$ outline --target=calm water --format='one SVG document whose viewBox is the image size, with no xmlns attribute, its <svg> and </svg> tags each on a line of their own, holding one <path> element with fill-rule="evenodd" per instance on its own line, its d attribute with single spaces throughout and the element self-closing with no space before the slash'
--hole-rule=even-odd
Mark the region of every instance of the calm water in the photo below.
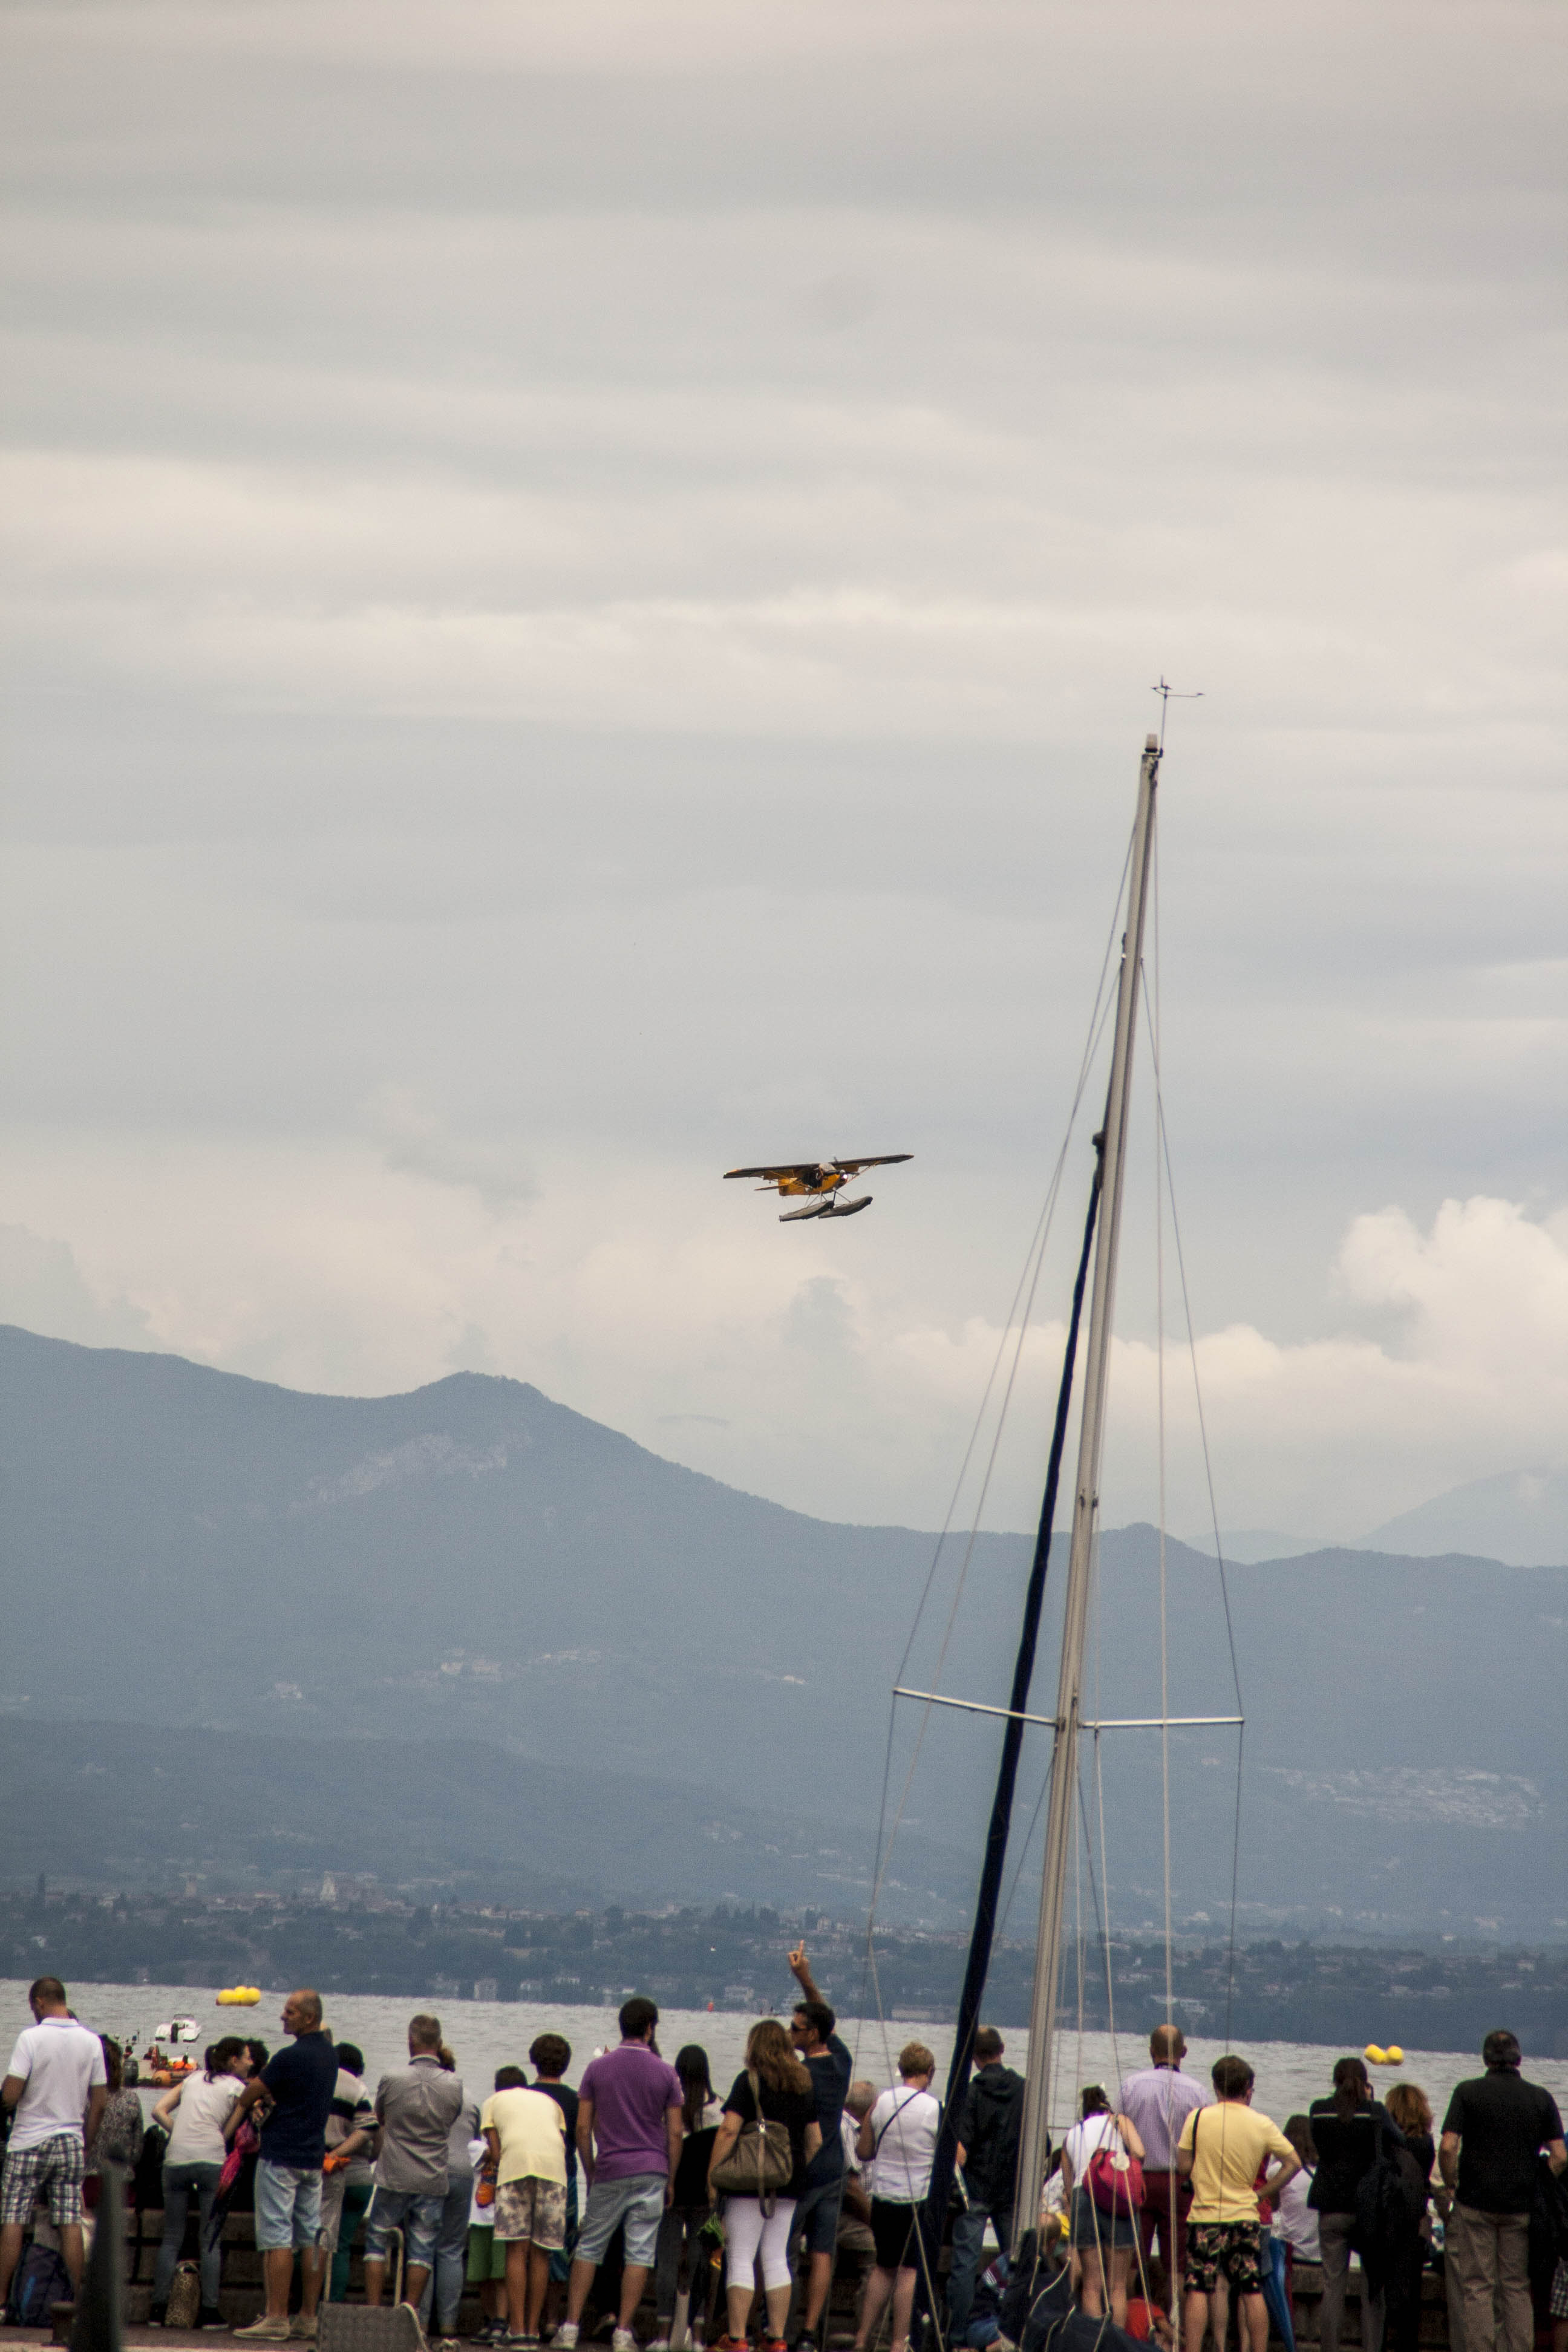
<svg viewBox="0 0 1568 2352">
<path fill-rule="evenodd" d="M 614 2009 L 456 2000 L 433 2002 L 470 2089 L 483 2096 L 498 2065 L 525 2063 L 529 2042 L 546 2028 L 563 2032 L 574 2049 L 567 2078 L 574 2084 L 595 2052 L 619 2040 Z M 257 2009 L 219 2009 L 209 1988 L 92 1984 L 77 1980 L 69 1988 L 73 2008 L 84 2022 L 142 2047 L 154 2026 L 180 2014 L 195 2020 L 202 2032 L 192 2055 L 226 2032 L 258 2035 L 276 2049 L 280 2040 L 280 1994 L 268 1993 Z M 1331 2065 L 1342 2048 L 1265 2042 L 1240 2045 L 1258 2074 L 1257 2105 L 1279 2120 L 1329 2092 Z M 399 1998 L 333 1996 L 327 2021 L 334 2033 L 363 2048 L 370 2080 L 406 2058 L 405 2026 L 416 2004 Z M 1088 2033 L 1059 2042 L 1055 2126 L 1066 2120 L 1075 2085 L 1092 2080 L 1111 2084 L 1146 2057 L 1146 2045 L 1126 2036 Z M 665 2010 L 658 2040 L 667 2057 L 689 2041 L 707 2048 L 713 2079 L 721 2095 L 741 2067 L 749 2014 Z M 912 2037 L 931 2047 L 944 2075 L 953 2043 L 951 2025 L 845 2021 L 841 2032 L 856 2056 L 857 2072 L 881 2084 L 896 2080 L 896 2053 Z M 1401 2078 L 1420 2084 L 1440 2116 L 1454 2084 L 1480 2071 L 1479 2053 L 1406 2050 L 1401 2067 L 1375 2072 L 1382 2085 Z M 30 2021 L 24 1981 L 0 1979 L 0 2038 L 7 2053 L 14 2034 Z M 1568 2061 L 1535 2060 L 1527 2053 L 1524 2072 L 1568 2107 Z M 1194 2038 L 1187 2070 L 1204 2074 L 1224 2044 Z M 1024 2071 L 1029 2039 L 1022 2030 L 1007 2033 L 1007 2061 Z"/>
</svg>

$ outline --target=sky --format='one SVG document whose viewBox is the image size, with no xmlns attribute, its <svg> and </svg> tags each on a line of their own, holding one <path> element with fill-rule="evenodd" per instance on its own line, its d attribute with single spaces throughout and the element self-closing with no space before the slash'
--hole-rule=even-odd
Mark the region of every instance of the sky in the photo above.
<svg viewBox="0 0 1568 2352">
<path fill-rule="evenodd" d="M 5 1105 L 0 1316 L 89 1344 L 161 1348 L 298 1388 L 380 1394 L 466 1370 L 508 1373 L 715 1476 L 835 1518 L 935 1525 L 948 1507 L 1068 1121 L 1160 677 L 1203 698 L 1171 703 L 1159 834 L 1160 1079 L 1175 1187 L 1157 1249 L 1152 1067 L 1139 1066 L 1102 1511 L 1196 1530 L 1209 1517 L 1194 1357 L 1220 1523 L 1348 1538 L 1463 1480 L 1563 1465 L 1568 1440 L 1568 802 L 1563 794 L 1563 14 L 1543 5 L 1048 5 L 1048 0 L 9 0 L 5 105 Z M 1079 1115 L 984 1517 L 1029 1524 L 1044 1454 L 1103 1060 Z M 864 1218 L 800 1230 L 722 1170 L 760 1160 L 904 1150 Z"/>
</svg>

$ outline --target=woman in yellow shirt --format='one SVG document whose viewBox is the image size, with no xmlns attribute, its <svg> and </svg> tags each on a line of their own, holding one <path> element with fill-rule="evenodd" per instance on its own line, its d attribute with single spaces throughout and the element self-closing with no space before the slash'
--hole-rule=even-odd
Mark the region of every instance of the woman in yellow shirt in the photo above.
<svg viewBox="0 0 1568 2352">
<path fill-rule="evenodd" d="M 1215 2062 L 1211 2071 L 1217 2104 L 1188 2114 L 1175 2157 L 1178 2174 L 1193 2181 L 1194 2194 L 1188 2222 L 1184 2330 L 1186 2352 L 1200 2352 L 1211 2318 L 1216 2344 L 1225 2344 L 1229 2292 L 1237 2294 L 1249 2352 L 1268 2352 L 1268 2321 L 1260 2268 L 1259 2195 L 1273 2200 L 1300 2168 L 1300 2158 L 1272 2120 L 1251 2109 L 1255 2076 L 1244 2061 L 1229 2053 Z M 1270 2158 L 1278 2159 L 1278 2169 L 1265 2174 Z"/>
</svg>

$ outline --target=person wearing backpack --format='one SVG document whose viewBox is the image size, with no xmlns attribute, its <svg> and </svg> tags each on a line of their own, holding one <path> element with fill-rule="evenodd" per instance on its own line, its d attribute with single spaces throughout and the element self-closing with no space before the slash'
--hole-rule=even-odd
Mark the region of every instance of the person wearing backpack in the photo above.
<svg viewBox="0 0 1568 2352">
<path fill-rule="evenodd" d="M 1080 2305 L 1086 2315 L 1104 2317 L 1108 2278 L 1111 2316 L 1116 2326 L 1125 2326 L 1128 2278 L 1132 2251 L 1138 2241 L 1136 2212 L 1141 2198 L 1131 2197 L 1124 2210 L 1109 2210 L 1095 2193 L 1096 2158 L 1136 2159 L 1141 2165 L 1144 2145 L 1130 2116 L 1111 2111 L 1106 2092 L 1100 2084 L 1089 2084 L 1080 2092 L 1080 2119 L 1064 2137 L 1061 2168 L 1069 2220 L 1069 2241 L 1081 2264 Z"/>
<path fill-rule="evenodd" d="M 1334 2063 L 1332 2097 L 1313 2102 L 1308 2116 L 1318 2155 L 1318 2168 L 1309 2200 L 1319 2218 L 1324 2286 L 1319 2316 L 1321 2352 L 1339 2352 L 1349 2263 L 1356 2224 L 1358 2190 L 1383 2154 L 1403 2147 L 1405 2138 L 1381 2102 L 1374 2100 L 1365 2065 L 1360 2058 L 1346 2055 Z M 1386 2301 L 1381 2283 L 1366 2275 L 1363 2282 L 1362 2341 L 1365 2352 L 1381 2352 Z"/>
<path fill-rule="evenodd" d="M 821 2144 L 815 2085 L 805 2066 L 792 2049 L 784 2025 L 771 2017 L 755 2022 L 747 2039 L 745 2070 L 736 2077 L 725 2102 L 709 2165 L 709 2193 L 723 2195 L 727 2252 L 726 2279 L 728 2334 L 720 2340 L 721 2352 L 738 2352 L 744 2344 L 754 2290 L 754 2271 L 760 2257 L 767 2316 L 765 2352 L 785 2352 L 784 2332 L 792 2290 L 787 2252 L 796 2202 L 805 2189 L 807 2170 Z M 760 2188 L 750 2191 L 740 2185 L 752 2177 L 754 2165 Z"/>
<path fill-rule="evenodd" d="M 976 2032 L 973 2046 L 974 2064 L 961 2119 L 956 2158 L 965 2194 L 966 2210 L 954 2216 L 952 2259 L 947 2294 L 947 2334 L 950 2344 L 963 2345 L 966 2338 L 975 2280 L 980 2268 L 986 2222 L 991 2221 L 999 2249 L 1005 2255 L 1010 2244 L 1025 2084 L 1022 2076 L 1002 2063 L 1005 2045 L 997 2029 L 983 2025 Z"/>
</svg>

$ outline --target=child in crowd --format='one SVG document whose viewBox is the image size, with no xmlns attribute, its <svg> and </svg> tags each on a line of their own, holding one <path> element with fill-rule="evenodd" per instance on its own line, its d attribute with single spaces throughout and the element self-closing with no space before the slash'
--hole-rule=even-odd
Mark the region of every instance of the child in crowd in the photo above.
<svg viewBox="0 0 1568 2352">
<path fill-rule="evenodd" d="M 538 2341 L 552 2254 L 564 2250 L 567 2207 L 567 2160 L 564 2109 L 546 2087 L 528 2087 L 518 2070 L 505 2070 L 509 2076 L 480 2111 L 480 2129 L 487 2144 L 482 2178 L 494 2184 L 493 2228 L 495 2246 L 504 2245 L 508 2313 L 512 2342 L 531 2346 Z"/>
<path fill-rule="evenodd" d="M 489 2141 L 482 2136 L 470 2142 L 469 2151 L 475 2179 L 469 2214 L 467 2283 L 479 2288 L 482 2319 L 472 2341 L 478 2343 L 504 2341 L 510 2332 L 506 2284 L 506 2244 L 498 2243 L 494 2228 L 496 2184 Z M 502 2065 L 493 2076 L 494 2092 L 527 2085 L 521 2068 Z"/>
</svg>

